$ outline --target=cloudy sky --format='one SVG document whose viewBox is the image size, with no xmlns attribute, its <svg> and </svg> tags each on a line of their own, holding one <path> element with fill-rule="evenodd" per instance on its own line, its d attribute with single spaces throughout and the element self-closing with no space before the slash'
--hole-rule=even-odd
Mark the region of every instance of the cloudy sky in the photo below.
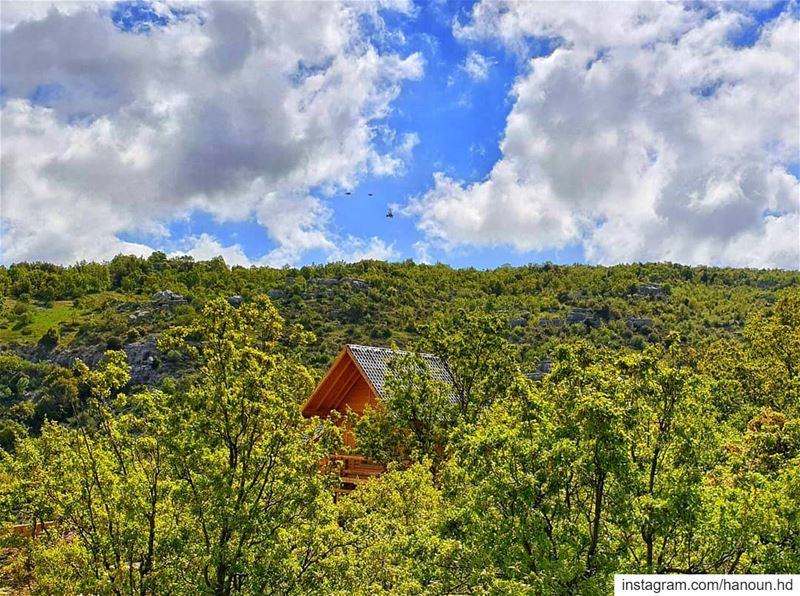
<svg viewBox="0 0 800 596">
<path fill-rule="evenodd" d="M 797 2 L 645 3 L 570 2 L 478 3 L 389 0 L 377 3 L 235 2 L 0 2 L 1 262 L 103 260 L 120 253 L 147 254 L 154 250 L 204 259 L 221 254 L 229 264 L 291 265 L 372 258 L 484 267 L 542 261 L 602 263 L 668 261 L 692 264 L 800 268 L 800 10 Z"/>
</svg>

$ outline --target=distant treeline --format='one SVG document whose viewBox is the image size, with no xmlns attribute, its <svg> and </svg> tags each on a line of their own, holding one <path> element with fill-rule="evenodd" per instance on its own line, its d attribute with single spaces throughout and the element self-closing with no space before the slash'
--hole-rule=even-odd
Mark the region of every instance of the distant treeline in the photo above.
<svg viewBox="0 0 800 596">
<path fill-rule="evenodd" d="M 222 292 L 239 293 L 255 292 L 284 285 L 289 279 L 295 287 L 314 279 L 360 277 L 380 285 L 381 280 L 399 278 L 419 285 L 419 290 L 430 290 L 440 286 L 437 282 L 442 282 L 445 288 L 461 287 L 478 293 L 496 295 L 542 290 L 559 293 L 580 289 L 587 293 L 621 297 L 634 293 L 642 281 L 664 284 L 695 284 L 729 286 L 750 286 L 763 290 L 775 290 L 800 283 L 800 273 L 791 271 L 696 267 L 667 263 L 622 265 L 611 267 L 576 265 L 567 266 L 548 263 L 519 267 L 503 266 L 492 270 L 454 269 L 446 265 L 418 265 L 409 260 L 401 263 L 367 261 L 351 264 L 341 262 L 292 268 L 283 268 L 227 266 L 222 257 L 200 262 L 188 257 L 168 258 L 163 252 L 155 252 L 146 258 L 120 254 L 107 263 L 80 262 L 66 267 L 42 262 L 20 263 L 0 268 L 0 291 L 5 295 L 45 301 L 69 299 L 109 290 L 116 290 L 128 293 L 151 293 L 167 288 L 199 298 L 211 296 Z"/>
</svg>

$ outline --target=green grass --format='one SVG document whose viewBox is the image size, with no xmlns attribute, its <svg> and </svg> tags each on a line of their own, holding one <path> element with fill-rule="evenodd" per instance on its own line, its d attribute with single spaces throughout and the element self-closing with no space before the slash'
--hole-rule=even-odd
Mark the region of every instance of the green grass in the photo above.
<svg viewBox="0 0 800 596">
<path fill-rule="evenodd" d="M 127 295 L 116 292 L 105 292 L 81 298 L 77 308 L 73 300 L 56 301 L 47 307 L 35 304 L 27 304 L 31 318 L 30 324 L 22 324 L 20 317 L 14 314 L 14 308 L 19 302 L 11 298 L 5 298 L 2 302 L 2 310 L 0 310 L 0 345 L 19 344 L 35 344 L 49 328 L 61 325 L 61 345 L 68 345 L 80 325 L 94 314 L 99 313 L 118 302 L 145 301 L 145 297 Z"/>
<path fill-rule="evenodd" d="M 5 299 L 3 306 L 3 316 L 0 323 L 4 328 L 0 328 L 0 343 L 6 344 L 13 343 L 36 343 L 45 332 L 52 327 L 64 323 L 74 323 L 79 324 L 82 318 L 81 310 L 75 308 L 71 300 L 53 302 L 52 308 L 44 308 L 29 304 L 29 311 L 31 315 L 31 322 L 24 326 L 12 312 L 18 301 L 11 299 Z"/>
</svg>

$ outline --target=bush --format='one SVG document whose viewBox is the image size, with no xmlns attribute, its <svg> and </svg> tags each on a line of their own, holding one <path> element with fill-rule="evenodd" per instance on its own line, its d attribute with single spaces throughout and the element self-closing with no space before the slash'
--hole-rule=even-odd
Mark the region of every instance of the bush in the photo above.
<svg viewBox="0 0 800 596">
<path fill-rule="evenodd" d="M 53 349 L 58 345 L 60 338 L 60 334 L 58 328 L 54 326 L 50 328 L 43 334 L 38 343 L 39 346 L 44 349 L 49 351 Z"/>
<path fill-rule="evenodd" d="M 165 358 L 168 362 L 175 363 L 179 362 L 182 358 L 182 354 L 176 349 L 171 349 L 165 353 Z"/>
</svg>

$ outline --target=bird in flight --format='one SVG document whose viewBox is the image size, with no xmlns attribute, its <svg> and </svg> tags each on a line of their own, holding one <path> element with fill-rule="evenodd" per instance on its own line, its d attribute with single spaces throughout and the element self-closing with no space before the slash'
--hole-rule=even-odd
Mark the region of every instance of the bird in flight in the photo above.
<svg viewBox="0 0 800 596">
<path fill-rule="evenodd" d="M 352 193 L 350 191 L 346 191 L 344 194 L 348 196 L 350 196 Z"/>
<path fill-rule="evenodd" d="M 368 196 L 372 197 L 373 195 L 374 194 L 370 192 L 369 194 L 368 192 Z"/>
<path fill-rule="evenodd" d="M 394 213 L 393 213 L 392 209 L 389 209 L 386 215 L 386 217 L 391 219 L 392 218 L 394 217 Z"/>
</svg>

